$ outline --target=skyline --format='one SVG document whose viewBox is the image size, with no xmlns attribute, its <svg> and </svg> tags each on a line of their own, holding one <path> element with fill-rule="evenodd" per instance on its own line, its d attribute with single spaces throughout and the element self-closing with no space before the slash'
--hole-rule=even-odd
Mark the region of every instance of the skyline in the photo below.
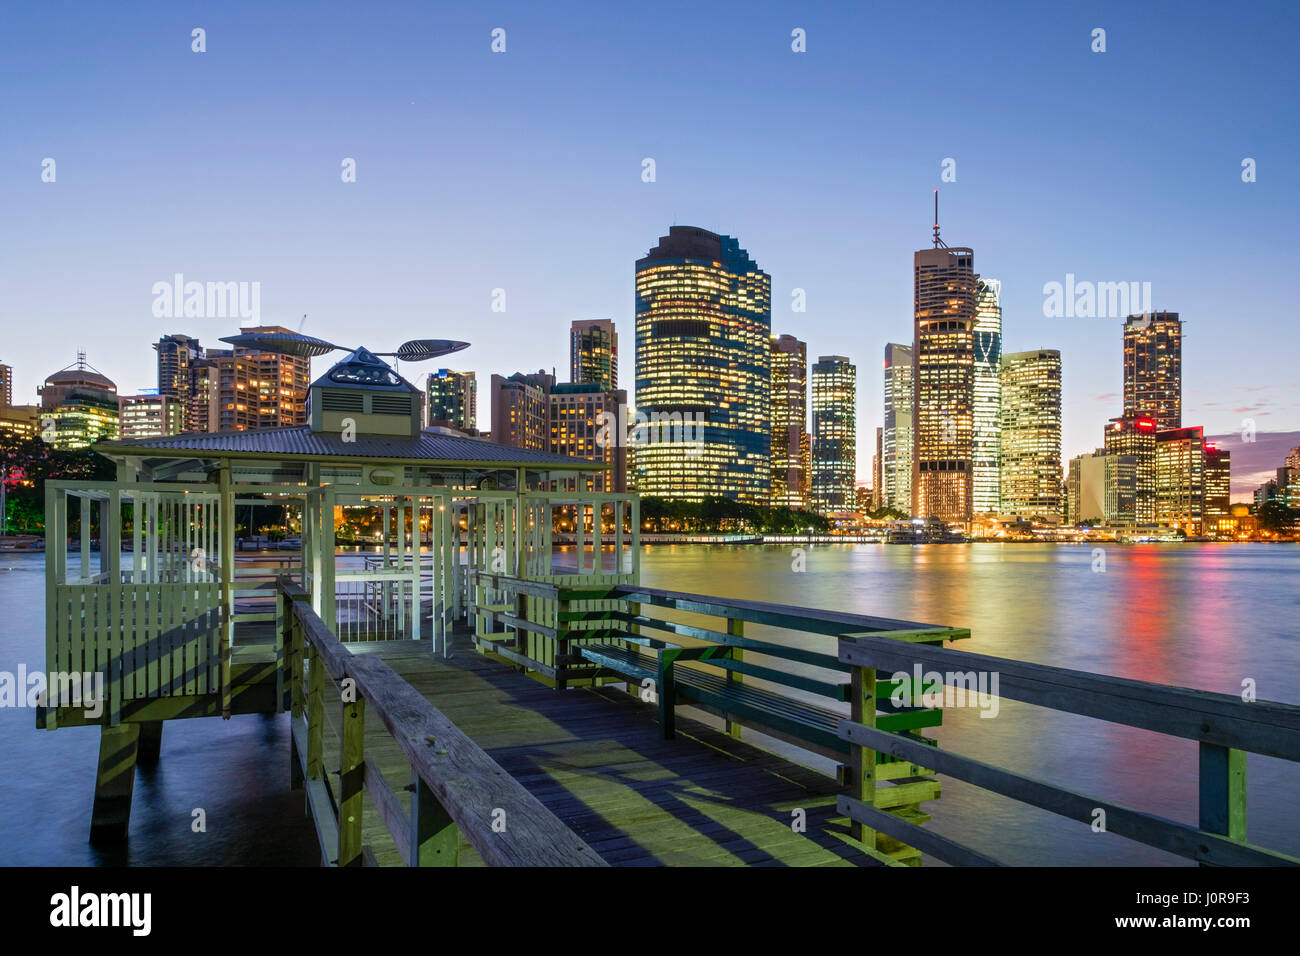
<svg viewBox="0 0 1300 956">
<path fill-rule="evenodd" d="M 1045 319 L 1042 286 L 1051 281 L 1151 281 L 1154 305 L 1184 318 L 1184 422 L 1224 436 L 1254 417 L 1260 434 L 1300 430 L 1295 381 L 1286 352 L 1265 345 L 1294 321 L 1297 279 L 1270 226 L 1296 209 L 1294 131 L 1274 119 L 1286 113 L 1286 6 L 1220 13 L 1208 7 L 1193 22 L 1105 4 L 1062 24 L 1033 9 L 934 23 L 904 13 L 691 11 L 692 31 L 675 27 L 678 4 L 663 4 L 664 19 L 629 25 L 599 8 L 572 4 L 573 19 L 507 5 L 488 14 L 420 11 L 394 21 L 357 23 L 329 4 L 308 21 L 280 11 L 203 12 L 207 52 L 190 52 L 190 15 L 149 4 L 111 18 L 95 9 L 55 24 L 22 10 L 0 47 L 16 76 L 39 62 L 64 64 L 39 97 L 0 92 L 12 133 L 0 147 L 0 189 L 12 226 L 5 234 L 0 360 L 15 366 L 15 401 L 33 401 L 40 380 L 73 360 L 78 347 L 127 394 L 155 385 L 152 341 L 182 331 L 213 347 L 238 321 L 154 318 L 152 285 L 180 272 L 197 281 L 260 281 L 263 324 L 279 324 L 338 341 L 385 321 L 385 340 L 447 334 L 475 344 L 451 366 L 489 376 L 567 367 L 567 327 L 573 319 L 609 318 L 631 334 L 635 263 L 674 222 L 734 236 L 772 277 L 772 331 L 807 341 L 809 356 L 844 354 L 858 367 L 858 480 L 870 479 L 875 427 L 883 421 L 882 357 L 886 342 L 909 342 L 912 252 L 928 245 L 933 188 L 940 188 L 944 239 L 976 250 L 981 276 L 1002 280 L 1004 350 L 1060 349 L 1064 368 L 1063 461 L 1100 445 L 1102 426 L 1122 408 L 1122 319 Z M 936 131 L 925 106 L 958 79 L 974 108 Z M 923 72 L 902 52 L 923 41 L 945 68 Z M 1200 123 L 1188 131 L 1166 102 L 1197 102 Z M 1107 28 L 1108 52 L 1091 54 L 1087 34 L 1097 24 Z M 683 64 L 727 64 L 703 86 Z M 357 158 L 357 183 L 339 182 L 341 158 Z M 508 29 L 507 53 L 490 53 L 490 30 Z M 1259 161 L 1258 182 L 1240 181 L 1241 157 Z M 790 51 L 792 27 L 807 29 L 808 53 Z M 57 182 L 40 182 L 42 157 L 58 160 Z M 940 182 L 943 159 L 956 158 L 957 182 Z M 641 182 L 643 157 L 656 159 L 656 182 Z M 794 288 L 806 290 L 807 313 L 790 311 Z M 507 312 L 490 311 L 495 288 L 507 290 Z M 758 103 L 763 126 L 734 102 Z M 502 335 L 474 334 L 498 322 Z"/>
</svg>

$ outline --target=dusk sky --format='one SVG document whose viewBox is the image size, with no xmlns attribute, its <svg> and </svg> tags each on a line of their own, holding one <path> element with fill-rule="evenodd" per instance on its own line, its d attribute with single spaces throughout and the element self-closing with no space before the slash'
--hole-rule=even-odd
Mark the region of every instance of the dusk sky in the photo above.
<svg viewBox="0 0 1300 956">
<path fill-rule="evenodd" d="M 634 264 L 674 222 L 733 235 L 772 278 L 772 331 L 804 338 L 810 355 L 846 354 L 859 365 L 858 478 L 869 481 L 887 341 L 911 342 L 912 251 L 929 245 L 933 189 L 940 188 L 943 239 L 974 248 L 977 272 L 1003 281 L 1004 351 L 1060 348 L 1064 365 L 1064 459 L 1100 445 L 1104 422 L 1121 411 L 1121 318 L 1045 318 L 1043 284 L 1054 281 L 1151 282 L 1154 306 L 1184 318 L 1184 422 L 1226 435 L 1253 418 L 1260 434 L 1300 430 L 1296 335 L 1300 280 L 1291 237 L 1300 207 L 1294 68 L 1300 9 L 1295 3 L 1145 3 L 913 5 L 724 3 L 312 4 L 60 3 L 10 5 L 0 37 L 0 323 L 0 360 L 15 367 L 15 402 L 33 402 L 43 377 L 74 361 L 78 347 L 126 393 L 157 385 L 152 344 L 162 333 L 185 332 L 214 347 L 238 320 L 155 318 L 152 286 L 181 272 L 189 282 L 260 282 L 262 318 L 341 343 L 388 351 L 409 337 L 459 338 L 474 344 L 450 363 L 479 373 L 479 423 L 487 428 L 489 374 L 554 368 L 567 379 L 566 331 L 572 318 L 613 318 L 621 336 L 620 386 L 632 388 Z M 191 52 L 193 28 L 206 29 L 206 53 Z M 343 159 L 356 159 L 356 183 L 340 181 Z M 419 384 L 437 362 L 401 369 Z M 492 53 L 492 29 L 506 30 L 506 53 Z M 807 53 L 791 51 L 793 29 L 806 30 Z M 1242 159 L 1256 160 L 1257 182 L 1242 182 Z M 807 312 L 791 311 L 793 289 L 806 290 Z M 656 182 L 642 182 L 642 159 L 655 159 Z M 956 182 L 940 182 L 944 159 L 955 159 Z M 506 290 L 506 312 L 491 311 L 493 289 Z M 1106 30 L 1106 52 L 1091 52 L 1096 27 Z M 43 159 L 56 160 L 56 181 L 42 182 Z"/>
</svg>

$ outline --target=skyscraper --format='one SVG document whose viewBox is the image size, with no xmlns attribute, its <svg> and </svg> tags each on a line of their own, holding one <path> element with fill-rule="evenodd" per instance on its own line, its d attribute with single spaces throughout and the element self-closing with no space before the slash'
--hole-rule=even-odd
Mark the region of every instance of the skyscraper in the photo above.
<svg viewBox="0 0 1300 956">
<path fill-rule="evenodd" d="M 570 340 L 571 382 L 577 384 L 597 384 L 605 393 L 617 389 L 618 369 L 618 341 L 613 321 L 605 319 L 575 320 L 571 323 Z"/>
<path fill-rule="evenodd" d="M 771 458 L 772 464 L 771 505 L 801 509 L 807 506 L 805 495 L 804 452 L 807 429 L 807 365 L 806 344 L 790 334 L 771 338 Z"/>
<path fill-rule="evenodd" d="M 1001 491 L 1002 509 L 1006 513 L 1042 517 L 1049 520 L 1060 519 L 1063 509 L 1061 451 L 1061 358 L 1058 350 L 1041 349 L 1004 355 L 1002 363 Z"/>
<path fill-rule="evenodd" d="M 184 334 L 169 334 L 161 337 L 153 346 L 157 353 L 157 391 L 160 396 L 174 396 L 184 410 L 185 422 L 182 430 L 193 431 L 200 430 L 197 423 L 199 412 L 193 407 L 194 377 L 193 368 L 204 355 L 204 351 L 198 340 Z"/>
<path fill-rule="evenodd" d="M 1154 526 L 1156 511 L 1155 497 L 1156 479 L 1156 425 L 1154 419 L 1145 415 L 1124 415 L 1111 420 L 1105 432 L 1104 443 L 1107 453 L 1133 458 L 1133 478 L 1130 488 L 1120 489 L 1117 511 L 1123 523 L 1138 527 Z"/>
<path fill-rule="evenodd" d="M 972 248 L 946 246 L 939 237 L 936 194 L 936 220 L 934 228 L 934 248 L 917 251 L 914 256 L 914 446 L 912 486 L 912 515 L 925 518 L 934 517 L 947 522 L 969 525 L 973 509 L 974 338 L 978 293 Z"/>
<path fill-rule="evenodd" d="M 914 450 L 913 405 L 914 400 L 913 353 L 911 346 L 892 343 L 885 345 L 884 362 L 884 422 L 882 433 L 881 499 L 883 505 L 911 514 L 912 509 L 912 479 Z"/>
<path fill-rule="evenodd" d="M 1209 534 L 1217 532 L 1220 521 L 1230 517 L 1230 451 L 1212 442 L 1205 442 L 1203 447 L 1205 455 L 1204 484 L 1203 533 Z"/>
<path fill-rule="evenodd" d="M 846 356 L 820 356 L 812 369 L 811 399 L 812 409 L 812 507 L 822 513 L 852 509 L 855 503 L 856 465 L 856 369 Z"/>
<path fill-rule="evenodd" d="M 981 279 L 977 286 L 977 307 L 974 337 L 973 486 L 973 510 L 977 513 L 995 513 L 1000 511 L 1000 432 L 1002 325 L 1002 312 L 1000 304 L 1000 279 Z"/>
<path fill-rule="evenodd" d="M 1200 535 L 1204 529 L 1205 483 L 1205 454 L 1203 429 L 1200 425 L 1156 431 L 1156 521 L 1160 527 L 1181 531 L 1188 535 Z"/>
<path fill-rule="evenodd" d="M 1181 428 L 1181 351 L 1182 327 L 1178 313 L 1159 312 L 1127 316 L 1123 334 L 1124 358 L 1124 384 L 1123 395 L 1125 415 L 1149 415 L 1154 418 L 1158 431 Z"/>
<path fill-rule="evenodd" d="M 471 433 L 477 429 L 477 385 L 475 372 L 440 369 L 428 374 L 426 385 L 427 395 L 427 423 L 431 426 L 444 426 Z"/>
<path fill-rule="evenodd" d="M 694 227 L 674 226 L 636 265 L 636 410 L 649 418 L 646 441 L 634 448 L 635 487 L 642 494 L 698 501 L 707 496 L 722 496 L 753 504 L 767 504 L 771 480 L 770 449 L 770 280 L 734 238 Z M 692 434 L 692 440 L 673 440 L 673 430 L 662 423 L 674 423 L 677 433 Z M 680 423 L 703 422 L 700 436 Z"/>
<path fill-rule="evenodd" d="M 12 367 L 4 363 L 0 363 L 0 408 L 7 408 L 12 406 L 13 402 L 13 371 Z"/>
</svg>

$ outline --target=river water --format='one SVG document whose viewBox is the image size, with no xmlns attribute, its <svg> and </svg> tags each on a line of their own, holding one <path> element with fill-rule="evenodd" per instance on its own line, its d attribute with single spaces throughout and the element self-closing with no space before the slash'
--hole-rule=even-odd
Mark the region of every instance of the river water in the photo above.
<svg viewBox="0 0 1300 956">
<path fill-rule="evenodd" d="M 1233 694 L 1253 679 L 1259 698 L 1300 704 L 1300 548 L 1282 545 L 1198 544 L 1107 547 L 1103 565 L 1090 548 L 1068 544 L 962 545 L 816 545 L 798 559 L 791 546 L 649 545 L 643 556 L 642 583 L 654 587 L 841 610 L 972 629 L 972 639 L 950 646 L 978 653 Z M 300 793 L 288 791 L 287 718 L 253 716 L 168 722 L 159 766 L 137 775 L 129 845 L 122 850 L 98 851 L 87 844 L 98 736 L 94 728 L 36 731 L 31 709 L 0 707 L 0 864 L 313 864 L 318 854 Z M 980 718 L 978 709 L 949 708 L 935 735 L 946 749 L 1109 800 L 1194 825 L 1197 814 L 1197 748 L 1195 743 L 1003 700 L 994 719 Z M 935 830 L 1008 862 L 1160 864 L 1181 860 L 946 779 L 942 799 L 925 804 Z M 43 559 L 38 555 L 2 555 L 0 564 L 0 672 L 43 668 Z M 1248 762 L 1249 841 L 1300 856 L 1300 765 L 1252 755 Z M 768 634 L 831 652 L 832 639 Z M 206 833 L 192 832 L 193 810 L 205 810 Z"/>
</svg>

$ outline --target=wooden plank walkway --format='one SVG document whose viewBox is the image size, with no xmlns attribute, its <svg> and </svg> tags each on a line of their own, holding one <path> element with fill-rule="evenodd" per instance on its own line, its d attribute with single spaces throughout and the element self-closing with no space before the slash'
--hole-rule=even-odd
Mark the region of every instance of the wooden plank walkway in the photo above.
<svg viewBox="0 0 1300 956">
<path fill-rule="evenodd" d="M 347 645 L 354 653 L 376 653 L 612 865 L 883 865 L 849 840 L 848 820 L 836 813 L 834 780 L 679 715 L 676 740 L 661 739 L 654 707 L 615 687 L 556 691 L 515 670 L 475 653 L 466 636 L 458 639 L 450 661 L 432 655 L 430 643 L 405 641 Z M 409 811 L 410 765 L 377 720 L 367 726 L 365 753 L 374 760 Z M 366 800 L 363 839 L 381 865 L 400 865 L 402 861 L 374 806 Z M 327 706 L 324 742 L 327 777 L 337 802 L 340 706 Z M 462 839 L 460 865 L 482 865 L 480 857 Z M 806 810 L 806 833 L 791 828 L 793 809 Z"/>
</svg>

